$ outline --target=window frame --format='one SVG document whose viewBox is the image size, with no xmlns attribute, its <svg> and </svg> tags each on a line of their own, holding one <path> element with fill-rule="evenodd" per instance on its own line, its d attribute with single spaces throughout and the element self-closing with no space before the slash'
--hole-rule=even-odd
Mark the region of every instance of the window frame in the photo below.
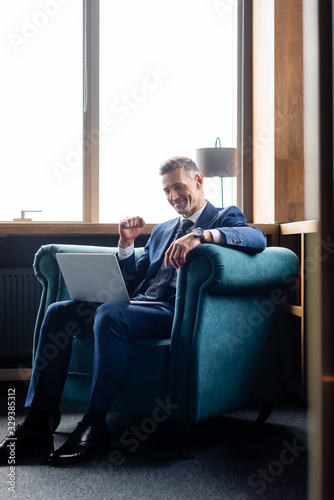
<svg viewBox="0 0 334 500">
<path fill-rule="evenodd" d="M 99 0 L 83 0 L 83 81 L 83 147 L 87 150 L 83 152 L 83 222 L 99 223 L 99 125 L 99 18 L 100 4 Z"/>
</svg>

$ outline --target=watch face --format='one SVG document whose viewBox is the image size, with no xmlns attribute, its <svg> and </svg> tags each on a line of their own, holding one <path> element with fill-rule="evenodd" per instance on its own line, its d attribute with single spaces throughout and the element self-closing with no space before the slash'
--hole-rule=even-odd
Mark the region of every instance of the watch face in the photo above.
<svg viewBox="0 0 334 500">
<path fill-rule="evenodd" d="M 198 237 L 202 237 L 204 233 L 204 230 L 201 228 L 197 228 L 193 231 L 194 235 L 194 236 Z"/>
</svg>

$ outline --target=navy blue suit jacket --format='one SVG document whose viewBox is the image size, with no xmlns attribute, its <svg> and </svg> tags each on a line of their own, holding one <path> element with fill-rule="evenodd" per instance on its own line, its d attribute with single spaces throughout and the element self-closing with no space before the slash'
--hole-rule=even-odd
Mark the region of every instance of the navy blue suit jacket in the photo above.
<svg viewBox="0 0 334 500">
<path fill-rule="evenodd" d="M 241 210 L 235 206 L 231 206 L 224 209 L 214 207 L 209 201 L 198 220 L 196 227 L 200 227 L 204 229 L 218 229 L 225 237 L 225 246 L 253 254 L 263 251 L 266 246 L 266 237 L 260 229 L 255 226 L 251 227 L 247 224 L 245 217 Z M 143 286 L 155 276 L 163 260 L 166 251 L 172 241 L 180 220 L 179 216 L 176 218 L 162 223 L 155 226 L 145 247 L 143 254 L 136 263 L 134 255 L 120 262 L 121 267 L 130 295 L 134 295 Z"/>
</svg>

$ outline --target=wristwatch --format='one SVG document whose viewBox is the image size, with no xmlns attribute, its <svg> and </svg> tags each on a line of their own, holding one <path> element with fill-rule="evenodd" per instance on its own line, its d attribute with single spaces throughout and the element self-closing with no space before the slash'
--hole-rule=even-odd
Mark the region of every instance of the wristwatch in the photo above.
<svg viewBox="0 0 334 500">
<path fill-rule="evenodd" d="M 195 238 L 199 238 L 202 244 L 203 243 L 205 242 L 204 232 L 204 229 L 203 229 L 199 227 L 193 230 L 193 234 Z"/>
</svg>

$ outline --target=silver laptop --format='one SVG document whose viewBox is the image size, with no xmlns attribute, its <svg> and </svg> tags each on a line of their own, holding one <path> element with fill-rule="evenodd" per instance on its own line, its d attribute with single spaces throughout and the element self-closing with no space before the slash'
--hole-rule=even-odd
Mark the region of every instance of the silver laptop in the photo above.
<svg viewBox="0 0 334 500">
<path fill-rule="evenodd" d="M 102 303 L 112 301 L 140 305 L 161 305 L 162 302 L 141 300 L 137 301 L 130 300 L 129 295 L 119 265 L 116 255 L 103 253 L 57 253 L 56 258 L 71 298 L 73 300 Z"/>
</svg>

